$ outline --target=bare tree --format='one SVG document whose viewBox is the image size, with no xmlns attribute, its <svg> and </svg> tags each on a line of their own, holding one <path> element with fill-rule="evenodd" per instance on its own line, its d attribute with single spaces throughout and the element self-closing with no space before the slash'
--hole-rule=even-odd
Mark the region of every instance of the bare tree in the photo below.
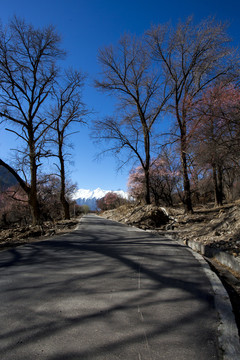
<svg viewBox="0 0 240 360">
<path fill-rule="evenodd" d="M 39 205 L 37 195 L 37 170 L 40 165 L 40 157 L 48 155 L 44 148 L 47 131 L 50 125 L 46 116 L 44 105 L 49 97 L 58 72 L 56 61 L 64 55 L 64 52 L 59 48 L 60 38 L 52 26 L 41 29 L 37 29 L 21 20 L 14 18 L 7 29 L 0 29 L 0 115 L 8 124 L 8 130 L 17 135 L 22 141 L 24 145 L 18 152 L 29 167 L 30 177 L 29 183 L 26 179 L 26 186 L 29 202 L 31 209 L 33 223 L 38 223 L 40 219 Z"/>
<path fill-rule="evenodd" d="M 168 25 L 162 25 L 154 26 L 147 34 L 148 42 L 152 49 L 152 53 L 154 58 L 170 77 L 174 90 L 174 95 L 171 102 L 173 112 L 174 112 L 179 131 L 180 150 L 184 185 L 184 198 L 185 208 L 187 212 L 192 212 L 191 191 L 188 170 L 188 149 L 189 139 L 188 124 L 191 119 L 193 109 L 201 92 L 210 84 L 221 78 L 226 78 L 233 74 L 233 70 L 236 62 L 232 61 L 232 56 L 234 51 L 230 49 L 228 45 L 230 40 L 226 33 L 226 26 L 221 23 L 216 23 L 214 19 L 207 19 L 195 26 L 191 17 L 184 23 L 179 23 L 175 29 Z"/>
<path fill-rule="evenodd" d="M 54 91 L 54 98 L 55 106 L 52 107 L 49 115 L 51 119 L 53 132 L 53 138 L 52 140 L 55 144 L 57 148 L 57 155 L 59 162 L 57 165 L 61 182 L 60 200 L 63 208 L 65 219 L 69 219 L 70 215 L 69 204 L 66 198 L 66 176 L 65 163 L 68 154 L 64 151 L 67 144 L 67 139 L 73 134 L 71 124 L 76 123 L 79 125 L 85 123 L 84 118 L 88 112 L 87 111 L 82 101 L 81 91 L 84 84 L 84 75 L 77 71 L 68 70 L 65 74 L 65 78 L 63 80 Z M 75 127 L 74 133 L 78 131 Z"/>
<path fill-rule="evenodd" d="M 102 80 L 96 81 L 96 87 L 109 94 L 116 96 L 118 103 L 118 107 L 116 113 L 113 117 L 108 117 L 95 123 L 95 139 L 111 141 L 115 144 L 107 150 L 112 150 L 117 154 L 128 148 L 130 154 L 136 157 L 139 161 L 144 171 L 145 179 L 145 200 L 148 205 L 150 202 L 149 179 L 149 173 L 151 149 L 151 134 L 154 124 L 158 118 L 171 94 L 166 79 L 163 74 L 155 70 L 146 46 L 141 39 L 137 39 L 130 36 L 126 35 L 119 40 L 117 48 L 110 46 L 99 51 L 99 60 L 102 67 Z"/>
<path fill-rule="evenodd" d="M 51 220 L 62 219 L 62 212 L 63 206 L 62 206 L 60 194 L 61 194 L 62 188 L 61 180 L 59 176 L 41 174 L 38 179 L 38 196 L 41 208 L 42 215 L 45 220 Z M 77 185 L 65 180 L 65 197 L 69 204 L 72 205 L 74 201 L 71 201 L 71 197 L 77 189 Z"/>
</svg>

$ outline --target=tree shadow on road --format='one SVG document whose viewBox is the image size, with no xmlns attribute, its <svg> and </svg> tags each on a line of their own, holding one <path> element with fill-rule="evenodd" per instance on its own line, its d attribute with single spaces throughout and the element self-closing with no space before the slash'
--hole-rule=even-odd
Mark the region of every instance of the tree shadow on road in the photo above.
<svg viewBox="0 0 240 360">
<path fill-rule="evenodd" d="M 160 239 L 151 234 L 130 229 L 126 236 L 126 227 L 115 225 L 114 235 L 99 225 L 97 235 L 90 231 L 85 222 L 81 229 L 50 241 L 36 243 L 2 252 L 0 260 L 2 294 L 1 325 L 8 320 L 8 325 L 1 326 L 1 338 L 0 343 L 4 360 L 13 359 L 26 360 L 35 358 L 53 360 L 105 359 L 195 359 L 217 359 L 217 316 L 214 310 L 214 299 L 208 281 L 202 271 L 200 266 L 189 252 L 176 243 L 165 239 Z"/>
</svg>

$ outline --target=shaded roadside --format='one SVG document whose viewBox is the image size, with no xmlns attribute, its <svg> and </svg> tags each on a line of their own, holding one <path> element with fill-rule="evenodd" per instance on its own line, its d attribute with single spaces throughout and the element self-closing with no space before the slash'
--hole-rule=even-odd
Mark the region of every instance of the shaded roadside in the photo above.
<svg viewBox="0 0 240 360">
<path fill-rule="evenodd" d="M 211 269 L 215 272 L 222 282 L 229 296 L 232 305 L 233 311 L 235 317 L 238 330 L 239 338 L 239 342 L 240 340 L 240 277 L 238 277 L 234 276 L 229 269 L 216 261 L 213 260 L 205 257 L 205 259 L 208 263 Z"/>
</svg>

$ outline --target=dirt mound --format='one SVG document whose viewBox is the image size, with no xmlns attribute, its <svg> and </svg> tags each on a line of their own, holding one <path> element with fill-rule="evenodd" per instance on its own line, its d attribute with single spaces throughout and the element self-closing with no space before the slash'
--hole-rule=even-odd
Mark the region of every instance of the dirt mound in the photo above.
<svg viewBox="0 0 240 360">
<path fill-rule="evenodd" d="M 235 256 L 235 257 L 240 256 L 240 207 L 239 202 L 235 204 L 227 205 L 217 208 L 196 208 L 194 214 L 190 215 L 179 214 L 175 214 L 176 221 L 174 224 L 174 231 L 184 240 L 192 240 L 197 241 L 209 246 L 229 253 Z"/>
<path fill-rule="evenodd" d="M 159 228 L 166 225 L 170 221 L 168 214 L 164 208 L 157 207 L 153 205 L 143 205 L 135 206 L 124 205 L 114 210 L 109 210 L 102 214 L 104 217 L 110 219 L 125 223 L 126 224 L 136 226 L 143 229 L 148 229 Z"/>
</svg>

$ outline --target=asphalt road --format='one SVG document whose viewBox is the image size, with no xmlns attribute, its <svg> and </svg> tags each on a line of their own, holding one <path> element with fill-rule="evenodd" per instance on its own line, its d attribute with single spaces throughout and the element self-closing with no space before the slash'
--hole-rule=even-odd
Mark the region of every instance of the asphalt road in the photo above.
<svg viewBox="0 0 240 360">
<path fill-rule="evenodd" d="M 154 360 L 158 359 L 179 360 L 202 360 L 219 359 L 217 337 L 218 320 L 211 286 L 199 263 L 187 249 L 172 241 L 92 215 L 85 216 L 76 231 L 47 241 L 34 243 L 0 252 L 0 360 L 33 360 L 37 359 L 58 360 L 83 360 L 87 359 L 106 360 Z"/>
</svg>

